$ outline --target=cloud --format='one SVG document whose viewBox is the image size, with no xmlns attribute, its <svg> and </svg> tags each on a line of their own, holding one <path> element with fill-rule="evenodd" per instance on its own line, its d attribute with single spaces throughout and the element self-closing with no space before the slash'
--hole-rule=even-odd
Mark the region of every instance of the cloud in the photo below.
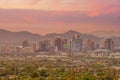
<svg viewBox="0 0 120 80">
<path fill-rule="evenodd" d="M 31 10 L 0 10 L 0 23 L 8 23 L 8 24 L 10 23 L 15 24 L 13 23 L 24 24 L 28 25 L 31 24 L 38 24 L 36 25 L 45 24 L 47 25 L 52 24 L 56 24 L 60 25 L 61 24 L 66 25 L 70 25 L 74 24 L 74 26 L 76 26 L 75 24 L 87 24 L 89 25 L 94 24 L 99 27 L 100 26 L 118 26 L 120 25 L 119 20 L 120 20 L 119 15 L 113 14 L 114 10 L 111 10 L 107 12 L 104 14 L 102 13 L 96 16 L 91 16 L 90 17 L 89 12 L 77 11 L 47 11 Z"/>
<path fill-rule="evenodd" d="M 109 0 L 111 1 L 107 0 L 98 0 L 100 1 L 96 0 L 0 0 L 0 8 L 7 8 L 8 10 L 8 8 L 12 9 L 10 8 L 21 9 L 32 9 L 47 10 L 64 10 L 79 11 L 86 11 L 99 9 L 107 6 L 114 5 L 119 5 L 120 7 L 120 0 Z"/>
<path fill-rule="evenodd" d="M 47 28 L 47 31 L 57 29 L 59 28 L 59 30 L 71 29 L 75 29 L 83 31 L 85 31 L 88 29 L 92 30 L 101 29 L 112 29 L 110 30 L 118 29 L 116 30 L 120 29 L 120 22 L 119 24 L 120 18 L 120 0 L 80 0 L 8 0 L 0 0 L 0 8 L 4 8 L 2 9 L 0 9 L 0 25 L 9 26 L 9 27 L 6 28 L 10 28 L 10 26 L 17 26 L 20 28 L 20 26 L 26 26 L 28 27 L 24 29 L 28 29 L 29 27 L 27 26 L 31 26 L 31 30 L 35 28 L 39 28 L 40 30 L 46 30 Z M 61 27 L 62 25 L 62 29 L 60 29 Z M 14 28 L 16 27 L 12 27 L 12 29 Z"/>
<path fill-rule="evenodd" d="M 89 16 L 93 17 L 101 15 L 105 15 L 110 14 L 113 16 L 120 16 L 120 7 L 119 9 L 120 6 L 118 5 L 111 5 L 109 6 L 103 7 L 99 9 L 89 11 Z"/>
</svg>

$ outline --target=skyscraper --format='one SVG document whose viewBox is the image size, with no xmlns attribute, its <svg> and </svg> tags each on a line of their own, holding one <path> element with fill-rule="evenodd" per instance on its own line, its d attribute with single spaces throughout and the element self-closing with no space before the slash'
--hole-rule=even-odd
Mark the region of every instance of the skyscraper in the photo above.
<svg viewBox="0 0 120 80">
<path fill-rule="evenodd" d="M 30 46 L 29 45 L 28 40 L 24 40 L 22 43 L 23 48 Z"/>
<path fill-rule="evenodd" d="M 75 35 L 72 40 L 71 43 L 71 52 L 78 52 L 82 51 L 82 40 L 79 35 L 75 34 Z"/>
<path fill-rule="evenodd" d="M 61 38 L 56 38 L 55 41 L 55 47 L 59 48 L 58 49 L 58 51 L 62 51 L 63 49 L 63 39 Z"/>
<path fill-rule="evenodd" d="M 95 49 L 95 46 L 94 41 L 93 41 L 90 39 L 85 39 L 84 42 L 84 51 L 91 51 Z"/>
<path fill-rule="evenodd" d="M 67 39 L 64 39 L 63 42 L 63 50 L 64 52 L 68 52 L 68 43 Z"/>
<path fill-rule="evenodd" d="M 105 44 L 106 49 L 113 51 L 114 49 L 114 41 L 110 38 L 108 39 L 106 39 Z"/>
<path fill-rule="evenodd" d="M 47 40 L 43 40 L 45 41 L 40 41 L 39 44 L 39 50 L 38 48 L 37 52 L 45 52 L 49 51 L 48 47 L 49 45 Z"/>
<path fill-rule="evenodd" d="M 101 39 L 99 43 L 99 48 L 101 49 L 105 49 L 105 43 L 106 39 Z"/>
</svg>

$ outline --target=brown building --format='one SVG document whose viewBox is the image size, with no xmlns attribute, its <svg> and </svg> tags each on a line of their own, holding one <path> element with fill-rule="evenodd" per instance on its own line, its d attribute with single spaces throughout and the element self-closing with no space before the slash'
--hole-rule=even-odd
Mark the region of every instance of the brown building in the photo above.
<svg viewBox="0 0 120 80">
<path fill-rule="evenodd" d="M 112 51 L 114 50 L 114 41 L 110 38 L 108 39 L 106 39 L 105 44 L 105 48 Z"/>
<path fill-rule="evenodd" d="M 84 51 L 93 51 L 95 49 L 95 45 L 94 41 L 93 41 L 90 39 L 85 39 L 84 42 Z"/>
<path fill-rule="evenodd" d="M 110 38 L 108 39 L 101 39 L 100 41 L 99 48 L 102 49 L 107 49 L 113 51 L 114 49 L 114 41 Z"/>
<path fill-rule="evenodd" d="M 46 40 L 43 41 L 40 41 L 39 44 L 39 50 L 38 48 L 37 52 L 48 52 L 49 50 L 48 46 L 49 48 L 49 42 Z"/>
<path fill-rule="evenodd" d="M 30 46 L 29 45 L 28 40 L 24 40 L 22 43 L 23 48 Z"/>
<path fill-rule="evenodd" d="M 101 39 L 99 43 L 99 48 L 101 49 L 105 49 L 105 43 L 106 39 Z"/>
<path fill-rule="evenodd" d="M 63 40 L 60 38 L 56 38 L 55 41 L 55 45 L 58 49 L 58 51 L 62 51 L 63 47 Z"/>
<path fill-rule="evenodd" d="M 65 51 L 66 53 L 68 46 L 67 39 L 57 38 L 55 40 L 55 47 L 57 47 L 58 51 Z"/>
</svg>

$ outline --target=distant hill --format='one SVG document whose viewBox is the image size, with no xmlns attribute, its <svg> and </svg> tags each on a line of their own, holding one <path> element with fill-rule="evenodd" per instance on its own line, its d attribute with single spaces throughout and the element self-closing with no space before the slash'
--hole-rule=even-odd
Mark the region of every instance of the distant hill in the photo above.
<svg viewBox="0 0 120 80">
<path fill-rule="evenodd" d="M 69 30 L 69 31 L 62 33 L 59 34 L 55 33 L 48 34 L 44 36 L 44 39 L 52 39 L 58 37 L 60 37 L 68 39 L 72 39 L 75 34 L 77 34 L 83 39 L 87 38 L 92 39 L 96 39 L 94 40 L 98 39 L 99 39 L 99 38 L 93 35 L 87 34 L 83 34 L 79 32 L 73 30 Z"/>
<path fill-rule="evenodd" d="M 79 32 L 72 30 L 66 31 L 68 32 L 61 33 L 57 34 L 59 33 L 53 33 L 47 34 L 44 36 L 37 34 L 26 31 L 14 32 L 2 29 L 0 29 L 0 43 L 22 43 L 23 40 L 26 39 L 30 42 L 39 42 L 40 40 L 49 39 L 55 39 L 57 37 L 61 37 L 66 39 L 71 40 L 75 34 L 77 34 L 83 39 L 91 39 L 95 42 L 96 46 L 98 45 L 100 38 L 94 35 L 90 34 L 83 34 Z M 114 37 L 110 37 L 115 41 L 115 45 L 118 46 L 120 46 L 119 41 L 120 43 L 120 37 L 112 36 Z"/>
<path fill-rule="evenodd" d="M 0 29 L 0 43 L 20 43 L 25 39 L 29 40 L 31 42 L 37 42 L 44 39 L 53 39 L 57 37 L 61 37 L 67 39 L 72 39 L 75 34 L 81 35 L 79 36 L 84 39 L 85 38 L 89 38 L 95 40 L 95 41 L 99 39 L 98 37 L 88 34 L 83 34 L 76 31 L 70 30 L 66 32 L 58 34 L 57 33 L 53 33 L 47 34 L 44 36 L 37 34 L 26 31 L 14 32 L 2 29 Z"/>
<path fill-rule="evenodd" d="M 92 32 L 91 34 L 99 37 L 107 37 L 105 38 L 112 37 L 120 37 L 120 31 L 94 31 L 96 32 Z"/>
<path fill-rule="evenodd" d="M 54 33 L 48 34 L 43 37 L 46 39 L 52 39 L 58 37 L 60 37 L 68 39 L 72 39 L 75 34 L 77 34 L 81 36 L 82 34 L 76 31 L 70 30 L 64 33 L 59 33 L 61 34 Z"/>
<path fill-rule="evenodd" d="M 37 41 L 41 39 L 43 37 L 41 35 L 32 33 L 25 31 L 17 32 L 13 32 L 2 29 L 0 29 L 0 43 L 20 43 L 25 39 L 27 39 L 31 41 Z"/>
<path fill-rule="evenodd" d="M 62 33 L 59 34 L 55 33 L 48 34 L 43 37 L 45 39 L 53 39 L 57 37 L 61 37 L 66 39 L 71 40 L 75 34 L 77 34 L 83 39 L 91 39 L 95 42 L 96 46 L 98 45 L 99 41 L 99 37 L 97 37 L 93 35 L 87 34 L 83 34 L 79 32 L 73 30 L 69 30 L 69 31 Z"/>
</svg>

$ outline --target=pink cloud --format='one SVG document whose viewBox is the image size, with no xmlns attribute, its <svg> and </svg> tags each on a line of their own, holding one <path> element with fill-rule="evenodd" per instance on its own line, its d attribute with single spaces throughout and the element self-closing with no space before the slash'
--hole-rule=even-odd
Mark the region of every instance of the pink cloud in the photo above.
<svg viewBox="0 0 120 80">
<path fill-rule="evenodd" d="M 90 13 L 88 15 L 92 17 L 99 16 L 100 15 L 104 15 L 111 14 L 113 16 L 119 16 L 120 14 L 120 7 L 119 9 L 120 6 L 118 5 L 113 5 L 109 6 L 103 7 L 96 9 L 95 8 L 92 12 L 92 10 L 88 12 Z"/>
<path fill-rule="evenodd" d="M 120 29 L 119 26 L 120 25 L 119 20 L 119 16 L 118 16 L 112 13 L 115 12 L 116 14 L 117 10 L 111 8 L 109 11 L 106 7 L 106 12 L 104 14 L 106 14 L 105 16 L 100 14 L 103 14 L 103 13 L 100 12 L 96 13 L 98 15 L 93 17 L 87 15 L 90 12 L 75 11 L 48 11 L 30 10 L 0 10 L 0 28 L 6 28 L 8 29 L 17 31 L 22 30 L 27 30 L 32 32 L 37 33 L 43 34 L 53 32 L 63 32 L 69 30 L 69 29 L 78 30 L 81 32 L 85 32 L 89 30 L 89 31 L 100 30 L 107 29 L 112 30 L 116 30 Z"/>
</svg>

